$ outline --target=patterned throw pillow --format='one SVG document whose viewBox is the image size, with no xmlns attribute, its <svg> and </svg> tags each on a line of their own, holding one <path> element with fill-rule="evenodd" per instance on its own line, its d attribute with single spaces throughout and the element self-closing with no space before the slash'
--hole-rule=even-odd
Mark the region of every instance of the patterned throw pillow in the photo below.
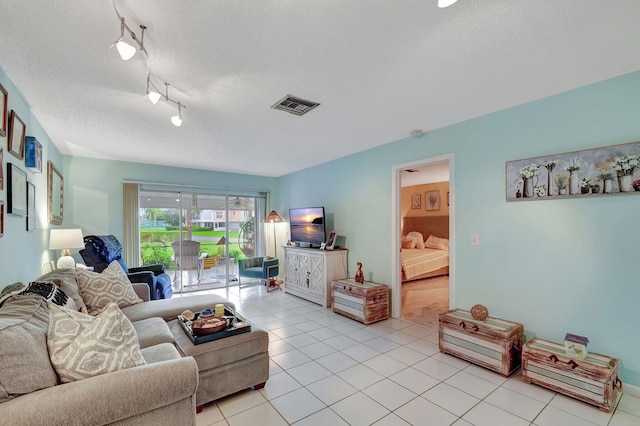
<svg viewBox="0 0 640 426">
<path fill-rule="evenodd" d="M 90 315 L 98 315 L 109 303 L 114 302 L 121 308 L 135 304 L 142 303 L 142 299 L 137 296 L 129 280 L 117 261 L 113 261 L 109 266 L 100 273 L 77 269 L 78 283 L 82 297 Z"/>
<path fill-rule="evenodd" d="M 110 303 L 104 309 L 102 313 L 95 317 L 77 312 L 59 308 L 53 305 L 50 308 L 50 315 L 47 336 L 47 344 L 52 365 L 63 383 L 65 383 L 145 364 L 140 349 L 135 330 L 132 324 L 120 310 L 115 303 Z"/>
</svg>

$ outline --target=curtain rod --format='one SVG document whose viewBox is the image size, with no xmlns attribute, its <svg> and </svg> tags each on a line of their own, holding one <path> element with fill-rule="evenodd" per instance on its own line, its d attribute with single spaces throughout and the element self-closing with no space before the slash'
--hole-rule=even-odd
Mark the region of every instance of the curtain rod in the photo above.
<svg viewBox="0 0 640 426">
<path fill-rule="evenodd" d="M 249 189 L 228 187 L 210 186 L 198 185 L 182 184 L 170 183 L 147 181 L 141 181 L 135 180 L 123 179 L 121 183 L 126 183 L 148 185 L 154 185 L 172 187 L 192 188 L 197 189 L 203 189 L 222 190 L 227 191 L 250 192 L 259 192 L 270 193 L 270 190 L 262 189 Z"/>
</svg>

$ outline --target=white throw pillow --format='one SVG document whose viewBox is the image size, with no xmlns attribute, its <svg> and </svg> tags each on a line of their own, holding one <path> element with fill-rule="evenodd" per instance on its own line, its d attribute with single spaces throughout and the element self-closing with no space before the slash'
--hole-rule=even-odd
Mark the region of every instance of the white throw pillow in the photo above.
<svg viewBox="0 0 640 426">
<path fill-rule="evenodd" d="M 437 237 L 433 235 L 430 235 L 425 244 L 426 248 L 438 249 L 443 250 L 449 250 L 449 239 Z"/>
<path fill-rule="evenodd" d="M 102 313 L 95 317 L 55 306 L 51 304 L 49 315 L 49 324 L 47 334 L 47 344 L 52 365 L 62 382 L 66 383 L 145 364 L 142 356 L 134 327 L 114 302 L 105 307 Z"/>
<path fill-rule="evenodd" d="M 419 249 L 423 249 L 425 248 L 424 239 L 423 235 L 419 232 L 415 231 L 412 231 L 407 234 L 408 239 L 409 238 L 413 238 L 415 240 L 416 244 L 415 243 L 415 248 Z"/>
<path fill-rule="evenodd" d="M 78 283 L 81 295 L 90 315 L 97 315 L 110 303 L 114 301 L 120 308 L 143 302 L 135 292 L 127 276 L 118 262 L 114 261 L 105 269 L 100 273 L 77 269 Z"/>
</svg>

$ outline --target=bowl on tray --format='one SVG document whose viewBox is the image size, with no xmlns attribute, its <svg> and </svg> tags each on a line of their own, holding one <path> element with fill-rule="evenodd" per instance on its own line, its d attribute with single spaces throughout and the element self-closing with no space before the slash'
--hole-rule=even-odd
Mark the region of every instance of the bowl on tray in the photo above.
<svg viewBox="0 0 640 426">
<path fill-rule="evenodd" d="M 228 323 L 226 318 L 212 316 L 195 320 L 191 323 L 191 327 L 194 335 L 206 335 L 216 333 L 222 331 L 227 327 Z"/>
</svg>

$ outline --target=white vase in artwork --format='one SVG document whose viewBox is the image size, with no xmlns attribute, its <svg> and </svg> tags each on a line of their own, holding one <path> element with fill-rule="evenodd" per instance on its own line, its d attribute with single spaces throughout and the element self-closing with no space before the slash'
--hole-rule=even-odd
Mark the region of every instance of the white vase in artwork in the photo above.
<svg viewBox="0 0 640 426">
<path fill-rule="evenodd" d="M 626 175 L 624 176 L 618 176 L 618 180 L 619 188 L 620 192 L 628 192 L 632 191 L 633 187 L 632 186 L 632 176 L 630 175 Z"/>
<path fill-rule="evenodd" d="M 574 195 L 579 193 L 580 191 L 579 180 L 578 175 L 576 170 L 571 170 L 570 173 L 569 191 L 570 195 Z"/>
<path fill-rule="evenodd" d="M 604 193 L 611 193 L 612 191 L 613 185 L 613 181 L 610 179 L 606 179 L 604 182 Z"/>
<path fill-rule="evenodd" d="M 534 197 L 534 183 L 532 178 L 529 178 L 525 180 L 524 191 L 524 197 Z"/>
</svg>

